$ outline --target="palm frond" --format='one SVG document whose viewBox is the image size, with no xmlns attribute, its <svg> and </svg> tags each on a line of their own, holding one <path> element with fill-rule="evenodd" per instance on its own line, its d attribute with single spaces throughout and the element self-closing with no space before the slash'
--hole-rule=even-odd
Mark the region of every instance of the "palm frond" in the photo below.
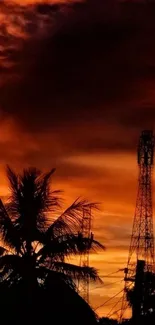
<svg viewBox="0 0 155 325">
<path fill-rule="evenodd" d="M 27 237 L 32 240 L 37 240 L 36 235 L 36 231 L 45 231 L 48 227 L 48 221 L 47 212 L 55 210 L 59 203 L 58 195 L 58 191 L 50 191 L 50 185 L 51 177 L 54 173 L 54 169 L 47 173 L 42 174 L 40 170 L 33 168 L 24 169 L 23 173 L 18 175 L 15 174 L 10 167 L 7 167 L 7 172 L 9 180 L 11 187 L 11 195 L 7 206 L 7 210 L 9 214 L 14 222 L 16 228 L 20 229 L 20 233 L 22 238 L 26 238 Z"/>
<path fill-rule="evenodd" d="M 61 262 L 55 262 L 51 265 L 51 269 L 57 272 L 63 273 L 64 274 L 74 279 L 75 280 L 82 280 L 84 281 L 88 279 L 91 281 L 99 281 L 101 284 L 102 282 L 102 281 L 98 275 L 98 273 L 96 269 L 92 267 L 84 266 L 79 266 L 72 264 Z"/>
<path fill-rule="evenodd" d="M 1 277 L 5 278 L 9 276 L 9 280 L 12 281 L 13 284 L 16 279 L 18 283 L 19 282 L 21 278 L 23 282 L 26 281 L 27 285 L 33 288 L 33 286 L 37 284 L 36 265 L 33 268 L 33 257 L 31 257 L 31 260 L 26 258 L 28 257 L 27 256 L 23 256 L 15 255 L 8 254 L 0 257 L 0 277 Z"/>
<path fill-rule="evenodd" d="M 40 175 L 40 176 L 37 180 L 37 189 L 38 195 L 40 199 L 40 203 L 42 202 L 44 212 L 47 211 L 55 211 L 56 208 L 60 205 L 59 200 L 59 193 L 60 195 L 61 191 L 51 191 L 50 184 L 51 186 L 51 178 L 53 174 L 55 171 L 54 167 L 53 169 L 52 169 L 48 172 L 44 174 Z"/>
<path fill-rule="evenodd" d="M 55 190 L 51 191 L 51 178 L 53 174 L 55 171 L 55 169 L 51 169 L 50 171 L 44 174 L 41 174 L 38 178 L 36 182 L 37 191 L 36 192 L 36 199 L 38 206 L 38 216 L 37 223 L 38 229 L 45 231 L 48 228 L 49 220 L 51 217 L 51 213 L 56 213 L 58 209 L 59 207 L 60 209 L 60 195 L 61 191 Z M 48 213 L 50 213 L 50 218 L 48 218 Z"/>
<path fill-rule="evenodd" d="M 7 165 L 6 171 L 7 173 L 7 177 L 9 181 L 10 189 L 10 194 L 9 198 L 8 203 L 6 206 L 6 209 L 13 219 L 15 216 L 15 218 L 19 217 L 20 212 L 19 209 L 19 203 L 21 199 L 21 194 L 19 188 L 19 179 L 17 174 Z"/>
<path fill-rule="evenodd" d="M 16 255 L 5 255 L 0 257 L 0 275 L 1 281 L 2 281 L 12 274 L 13 272 L 17 275 L 19 276 L 20 272 L 21 272 L 22 268 L 21 266 L 23 262 L 22 258 Z"/>
<path fill-rule="evenodd" d="M 78 199 L 64 211 L 53 223 L 48 229 L 46 233 L 48 239 L 52 236 L 58 235 L 65 234 L 77 233 L 81 229 L 83 214 L 83 210 L 88 211 L 88 209 L 94 209 L 98 206 L 94 203 L 89 203 L 89 202 L 85 200 L 80 200 Z"/>
<path fill-rule="evenodd" d="M 39 251 L 37 255 L 39 258 L 40 256 L 40 261 L 43 262 L 47 257 L 51 257 L 51 259 L 56 260 L 60 260 L 65 257 L 73 255 L 76 255 L 83 254 L 89 251 L 96 251 L 99 249 L 105 249 L 103 245 L 93 239 L 93 237 L 89 238 L 84 238 L 80 233 L 77 235 L 63 235 L 55 238 L 42 247 Z"/>
<path fill-rule="evenodd" d="M 18 175 L 7 165 L 6 169 L 7 177 L 9 181 L 11 190 L 16 191 L 18 191 Z"/>
<path fill-rule="evenodd" d="M 41 174 L 41 171 L 35 168 L 29 168 L 24 170 L 22 174 L 19 175 L 19 187 L 21 195 L 21 199 L 18 203 L 20 214 L 19 222 L 20 226 L 24 227 L 29 228 L 30 231 L 34 231 L 31 229 L 36 227 L 37 219 L 40 215 L 40 202 L 38 199 L 38 194 L 37 181 Z"/>
<path fill-rule="evenodd" d="M 6 265 L 7 265 L 11 267 L 15 267 L 16 266 L 20 264 L 18 263 L 22 263 L 22 258 L 20 256 L 16 255 L 9 254 L 7 255 L 1 256 L 0 259 L 0 268 L 2 268 Z"/>
<path fill-rule="evenodd" d="M 21 243 L 18 231 L 17 231 L 4 206 L 1 200 L 0 201 L 0 234 L 3 241 L 7 246 L 14 249 L 18 252 L 19 252 L 21 247 Z"/>
<path fill-rule="evenodd" d="M 5 248 L 1 246 L 0 247 L 0 257 L 6 254 L 7 252 L 8 254 L 8 250 Z"/>
<path fill-rule="evenodd" d="M 45 287 L 48 286 L 53 283 L 55 284 L 59 282 L 59 283 L 62 282 L 66 283 L 68 286 L 74 290 L 76 289 L 75 283 L 74 283 L 73 279 L 69 275 L 62 273 L 56 272 L 46 267 L 42 267 L 44 266 L 37 268 L 37 277 L 43 281 Z"/>
</svg>

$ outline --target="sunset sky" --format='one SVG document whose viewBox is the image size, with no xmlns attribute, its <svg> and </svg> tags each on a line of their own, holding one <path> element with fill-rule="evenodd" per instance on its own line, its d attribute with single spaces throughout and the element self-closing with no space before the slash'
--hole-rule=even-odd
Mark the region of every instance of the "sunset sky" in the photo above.
<svg viewBox="0 0 155 325">
<path fill-rule="evenodd" d="M 109 277 L 104 276 L 121 268 L 125 267 L 135 206 L 138 174 L 136 153 L 138 139 L 142 129 L 154 129 L 155 123 L 155 6 L 145 4 L 141 1 L 123 4 L 115 0 L 110 0 L 64 1 L 53 1 L 17 0 L 13 2 L 0 0 L 0 151 L 0 195 L 4 200 L 8 194 L 7 180 L 5 174 L 5 165 L 9 164 L 18 171 L 27 166 L 35 166 L 45 170 L 56 167 L 56 171 L 53 181 L 53 187 L 63 189 L 67 205 L 79 196 L 101 203 L 100 210 L 94 217 L 93 228 L 96 238 L 106 245 L 106 251 L 101 254 L 91 256 L 91 264 L 97 268 L 104 281 L 104 286 L 99 288 L 94 286 L 91 290 L 91 303 L 94 308 L 102 304 L 110 297 L 122 289 L 123 271 L 119 272 Z M 100 315 L 105 315 L 110 311 L 111 305 L 97 310 Z"/>
</svg>

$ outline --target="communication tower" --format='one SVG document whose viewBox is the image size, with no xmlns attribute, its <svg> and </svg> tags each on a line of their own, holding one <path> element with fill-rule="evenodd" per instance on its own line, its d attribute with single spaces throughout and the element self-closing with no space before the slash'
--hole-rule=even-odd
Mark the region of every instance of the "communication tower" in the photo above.
<svg viewBox="0 0 155 325">
<path fill-rule="evenodd" d="M 152 193 L 152 173 L 154 158 L 154 139 L 153 132 L 149 130 L 142 131 L 139 141 L 138 148 L 138 162 L 139 170 L 138 189 L 135 213 L 134 218 L 130 245 L 127 266 L 125 269 L 125 286 L 120 320 L 122 321 L 124 313 L 128 305 L 127 298 L 129 301 L 129 295 L 132 302 L 132 318 L 137 322 L 142 315 L 146 315 L 148 311 L 148 302 L 147 304 L 148 297 L 151 291 L 151 280 L 150 274 L 153 274 L 154 262 L 154 246 L 153 223 Z"/>
</svg>

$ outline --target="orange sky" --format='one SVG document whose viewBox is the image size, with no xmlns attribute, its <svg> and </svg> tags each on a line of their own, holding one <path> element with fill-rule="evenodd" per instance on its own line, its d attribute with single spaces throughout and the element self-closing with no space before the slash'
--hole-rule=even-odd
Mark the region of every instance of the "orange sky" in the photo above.
<svg viewBox="0 0 155 325">
<path fill-rule="evenodd" d="M 94 308 L 100 306 L 113 295 L 120 291 L 123 286 L 123 270 L 109 277 L 104 277 L 104 275 L 114 272 L 125 267 L 127 259 L 128 249 L 135 205 L 137 182 L 138 170 L 136 160 L 136 144 L 134 153 L 126 152 L 93 153 L 69 154 L 63 156 L 59 163 L 54 163 L 52 155 L 52 145 L 49 144 L 52 138 L 52 134 L 37 135 L 33 136 L 21 130 L 14 120 L 10 118 L 2 121 L 0 128 L 0 146 L 5 147 L 9 153 L 9 157 L 4 157 L 1 154 L 0 176 L 1 174 L 0 195 L 5 198 L 8 193 L 7 181 L 5 175 L 5 164 L 10 163 L 15 169 L 19 170 L 24 166 L 35 165 L 44 170 L 56 166 L 57 170 L 53 180 L 53 187 L 66 190 L 64 194 L 67 205 L 80 195 L 94 201 L 101 202 L 101 211 L 95 213 L 93 220 L 93 229 L 96 239 L 100 240 L 106 247 L 106 251 L 102 253 L 94 254 L 90 256 L 90 264 L 97 268 L 104 282 L 103 286 L 97 284 L 92 286 L 90 292 L 90 300 Z M 97 310 L 99 315 L 106 315 L 117 301 L 116 297 L 108 306 Z M 48 153 L 47 159 L 47 153 L 44 160 L 44 156 L 39 160 L 34 159 L 36 154 L 41 156 L 45 149 L 43 145 L 47 145 Z M 83 168 L 86 174 L 79 175 Z M 60 143 L 56 142 L 58 146 L 58 152 Z M 75 173 L 80 168 L 79 174 Z M 31 156 L 32 152 L 34 154 L 33 159 Z M 137 142 L 139 135 L 137 132 Z M 120 302 L 117 307 L 119 310 Z M 121 294 L 117 297 L 121 298 Z"/>
<path fill-rule="evenodd" d="M 101 203 L 101 211 L 95 214 L 93 221 L 93 229 L 96 239 L 100 240 L 107 248 L 105 252 L 90 256 L 91 265 L 97 267 L 104 281 L 104 287 L 91 287 L 91 304 L 95 308 L 102 304 L 110 297 L 121 290 L 123 283 L 123 272 L 117 273 L 109 278 L 104 276 L 126 266 L 128 248 L 136 199 L 138 169 L 136 158 L 137 142 L 142 129 L 149 128 L 154 128 L 155 120 L 155 60 L 155 48 L 154 44 L 155 22 L 154 15 L 150 8 L 143 6 L 137 7 L 131 6 L 120 6 L 113 0 L 103 4 L 102 0 L 88 0 L 86 5 L 82 7 L 76 5 L 52 7 L 45 4 L 38 6 L 35 1 L 28 0 L 24 1 L 16 0 L 16 5 L 9 4 L 5 1 L 0 4 L 0 18 L 1 22 L 0 33 L 0 70 L 1 74 L 0 85 L 0 192 L 1 197 L 5 199 L 8 194 L 7 181 L 5 175 L 5 164 L 9 164 L 17 170 L 27 166 L 34 165 L 44 170 L 56 167 L 56 172 L 53 181 L 53 186 L 64 190 L 66 199 L 68 204 L 79 196 Z M 106 315 L 113 306 L 97 309 L 98 315 Z M 27 5 L 25 10 L 18 4 L 32 2 L 34 6 Z"/>
</svg>

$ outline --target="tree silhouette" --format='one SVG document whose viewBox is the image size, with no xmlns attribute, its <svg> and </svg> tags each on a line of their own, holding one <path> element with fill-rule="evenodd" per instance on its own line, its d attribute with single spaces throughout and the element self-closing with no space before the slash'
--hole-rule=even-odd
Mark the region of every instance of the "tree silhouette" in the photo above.
<svg viewBox="0 0 155 325">
<path fill-rule="evenodd" d="M 51 191 L 51 180 L 54 170 L 44 174 L 36 168 L 24 169 L 22 174 L 17 174 L 9 167 L 7 167 L 7 174 L 10 186 L 10 196 L 8 201 L 5 205 L 0 200 L 0 232 L 2 245 L 0 248 L 0 273 L 1 283 L 0 287 L 3 294 L 8 290 L 10 297 L 19 292 L 29 299 L 33 297 L 39 307 L 39 302 L 36 296 L 40 297 L 40 291 L 47 307 L 47 292 L 49 297 L 52 289 L 52 294 L 59 299 L 62 294 L 74 300 L 74 296 L 78 304 L 82 301 L 76 292 L 76 280 L 84 280 L 87 276 L 93 281 L 101 281 L 95 268 L 74 265 L 69 263 L 68 258 L 73 255 L 82 254 L 89 250 L 104 249 L 103 246 L 92 238 L 84 238 L 79 231 L 82 219 L 83 209 L 95 208 L 95 204 L 90 203 L 86 201 L 77 199 L 74 203 L 58 216 L 61 205 L 60 191 Z"/>
</svg>

